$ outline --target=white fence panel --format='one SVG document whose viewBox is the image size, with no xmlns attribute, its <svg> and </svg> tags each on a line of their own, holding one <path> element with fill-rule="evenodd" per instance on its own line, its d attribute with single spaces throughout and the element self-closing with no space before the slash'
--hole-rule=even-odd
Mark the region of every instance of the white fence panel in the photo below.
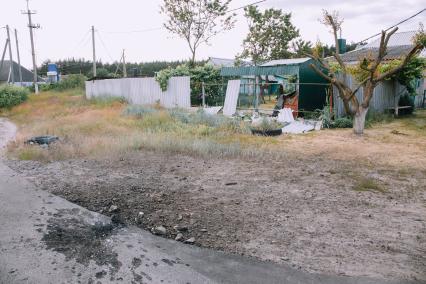
<svg viewBox="0 0 426 284">
<path fill-rule="evenodd" d="M 164 107 L 169 108 L 173 108 L 177 107 L 182 108 L 191 108 L 190 93 L 190 77 L 171 77 L 168 83 L 168 89 L 163 92 L 155 78 L 130 78 L 116 79 L 98 80 L 86 82 L 86 97 L 89 99 L 99 97 L 124 97 L 130 104 L 151 105 L 158 102 Z"/>
<path fill-rule="evenodd" d="M 240 80 L 229 80 L 228 83 L 225 100 L 224 105 L 223 114 L 226 116 L 232 116 L 236 113 L 236 109 L 239 95 L 240 87 Z"/>
</svg>

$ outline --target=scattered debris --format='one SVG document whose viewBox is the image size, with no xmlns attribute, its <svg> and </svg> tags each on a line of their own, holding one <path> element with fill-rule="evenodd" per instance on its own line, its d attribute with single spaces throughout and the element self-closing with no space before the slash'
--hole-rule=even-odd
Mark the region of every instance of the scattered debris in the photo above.
<svg viewBox="0 0 426 284">
<path fill-rule="evenodd" d="M 195 243 L 195 239 L 193 236 L 192 238 L 185 240 L 184 243 L 189 244 L 194 244 Z"/>
<path fill-rule="evenodd" d="M 49 145 L 59 140 L 59 138 L 60 137 L 47 135 L 48 136 L 40 136 L 34 137 L 30 139 L 25 142 L 26 144 L 35 145 L 33 144 L 44 145 Z"/>
<path fill-rule="evenodd" d="M 229 182 L 231 183 L 226 183 L 225 186 L 231 186 L 239 184 L 236 182 Z"/>
<path fill-rule="evenodd" d="M 174 226 L 174 229 L 179 232 L 183 232 L 188 231 L 188 227 L 183 225 L 178 225 Z"/>
<path fill-rule="evenodd" d="M 392 130 L 391 133 L 392 134 L 397 135 L 408 136 L 408 134 L 400 132 L 401 131 L 396 130 Z"/>
<path fill-rule="evenodd" d="M 278 116 L 277 121 L 283 123 L 291 123 L 295 121 L 293 115 L 293 110 L 289 108 L 284 108 L 280 110 Z"/>
<path fill-rule="evenodd" d="M 229 117 L 233 116 L 236 112 L 240 88 L 240 80 L 229 80 L 228 83 L 224 105 L 223 113 L 224 115 Z"/>
<path fill-rule="evenodd" d="M 214 115 L 218 114 L 218 112 L 223 108 L 220 106 L 218 107 L 208 107 L 203 109 L 205 113 L 210 115 Z"/>
<path fill-rule="evenodd" d="M 181 241 L 183 238 L 183 234 L 182 233 L 178 233 L 176 236 L 175 241 Z"/>
<path fill-rule="evenodd" d="M 167 233 L 167 229 L 163 226 L 158 226 L 153 229 L 153 233 L 157 235 L 166 235 Z"/>
<path fill-rule="evenodd" d="M 291 123 L 290 123 L 283 128 L 282 131 L 283 133 L 290 134 L 301 134 L 309 132 L 315 130 L 315 125 L 312 124 L 308 122 L 302 121 L 295 121 Z"/>
<path fill-rule="evenodd" d="M 114 205 L 111 205 L 109 209 L 108 210 L 109 213 L 117 212 L 119 210 L 118 206 Z"/>
</svg>

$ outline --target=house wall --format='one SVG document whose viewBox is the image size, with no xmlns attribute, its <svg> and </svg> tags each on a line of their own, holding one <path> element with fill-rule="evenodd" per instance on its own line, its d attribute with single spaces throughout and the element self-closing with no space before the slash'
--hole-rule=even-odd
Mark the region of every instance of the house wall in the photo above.
<svg viewBox="0 0 426 284">
<path fill-rule="evenodd" d="M 155 78 L 131 78 L 88 81 L 86 81 L 86 96 L 89 100 L 91 98 L 108 97 L 124 97 L 130 104 L 149 105 L 156 104 L 158 101 L 163 107 L 170 108 L 191 108 L 190 93 L 190 77 L 175 77 L 170 78 L 167 91 L 163 92 Z"/>
</svg>

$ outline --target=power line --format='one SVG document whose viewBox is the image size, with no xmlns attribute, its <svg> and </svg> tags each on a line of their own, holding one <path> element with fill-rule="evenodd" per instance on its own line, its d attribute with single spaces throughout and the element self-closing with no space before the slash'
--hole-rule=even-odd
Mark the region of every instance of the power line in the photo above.
<svg viewBox="0 0 426 284">
<path fill-rule="evenodd" d="M 69 54 L 71 54 L 75 52 L 76 50 L 82 46 L 88 45 L 87 44 L 90 39 L 90 30 L 87 30 L 83 37 L 74 47 Z"/>
<path fill-rule="evenodd" d="M 101 42 L 101 43 L 105 49 L 105 50 L 107 53 L 107 54 L 111 60 L 114 65 L 117 65 L 117 69 L 120 69 L 119 64 L 120 63 L 115 64 L 116 60 L 114 60 L 109 51 L 104 41 L 103 40 L 99 31 L 97 31 L 97 33 Z"/>
<path fill-rule="evenodd" d="M 226 12 L 228 13 L 233 12 L 238 10 L 243 9 L 247 7 L 259 4 L 268 1 L 266 0 L 260 0 L 262 1 L 253 2 L 255 3 L 247 4 L 247 5 L 232 9 Z"/>
<path fill-rule="evenodd" d="M 415 14 L 399 22 L 384 30 L 384 31 L 388 31 L 393 28 L 398 26 L 399 25 L 408 21 L 419 15 L 425 11 L 426 11 L 426 8 L 423 9 Z M 381 35 L 381 32 L 380 32 L 361 41 L 356 44 L 360 44 L 369 40 L 377 36 Z"/>
<path fill-rule="evenodd" d="M 124 31 L 102 31 L 103 33 L 114 34 L 123 34 L 138 33 L 142 33 L 155 31 L 164 29 L 164 27 L 153 27 L 155 28 L 140 29 L 136 30 Z M 239 7 L 227 11 L 227 13 L 233 12 L 251 6 L 262 3 L 268 1 L 266 0 L 262 0 L 256 2 Z"/>
<path fill-rule="evenodd" d="M 123 34 L 138 33 L 142 33 L 154 31 L 161 30 L 164 28 L 162 27 L 155 27 L 157 28 L 152 28 L 136 30 L 126 31 L 103 31 L 103 33 L 114 34 Z"/>
<path fill-rule="evenodd" d="M 114 61 L 113 57 L 112 57 L 110 52 L 102 38 L 102 37 L 99 31 L 96 31 L 96 33 L 97 33 L 101 43 L 110 59 L 113 61 Z"/>
</svg>

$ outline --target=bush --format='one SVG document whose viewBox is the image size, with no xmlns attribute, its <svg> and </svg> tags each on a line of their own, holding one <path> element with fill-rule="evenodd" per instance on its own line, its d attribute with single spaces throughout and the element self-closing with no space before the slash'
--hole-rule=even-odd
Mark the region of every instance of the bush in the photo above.
<svg viewBox="0 0 426 284">
<path fill-rule="evenodd" d="M 14 106 L 18 105 L 26 100 L 27 100 L 29 92 L 28 89 L 11 85 L 2 85 L 4 86 L 0 86 L 0 108 L 10 108 Z"/>
<path fill-rule="evenodd" d="M 353 120 L 349 117 L 341 117 L 343 118 L 338 118 L 331 122 L 333 123 L 330 124 L 330 128 L 352 128 L 353 126 Z"/>
<path fill-rule="evenodd" d="M 55 85 L 57 86 L 56 89 L 60 91 L 61 91 L 78 88 L 84 89 L 85 87 L 85 82 L 87 79 L 84 75 L 78 74 L 71 74 L 73 75 L 69 75 L 64 79 L 60 81 L 60 82 Z"/>
<path fill-rule="evenodd" d="M 194 105 L 201 105 L 202 101 L 202 82 L 205 82 L 206 103 L 209 105 L 223 104 L 223 97 L 221 88 L 222 82 L 222 78 L 220 75 L 220 70 L 208 64 L 202 66 L 190 67 L 187 63 L 174 68 L 169 68 L 158 72 L 156 79 L 163 91 L 167 90 L 168 85 L 168 81 L 171 77 L 182 76 L 189 76 L 191 79 L 191 103 Z"/>
</svg>

